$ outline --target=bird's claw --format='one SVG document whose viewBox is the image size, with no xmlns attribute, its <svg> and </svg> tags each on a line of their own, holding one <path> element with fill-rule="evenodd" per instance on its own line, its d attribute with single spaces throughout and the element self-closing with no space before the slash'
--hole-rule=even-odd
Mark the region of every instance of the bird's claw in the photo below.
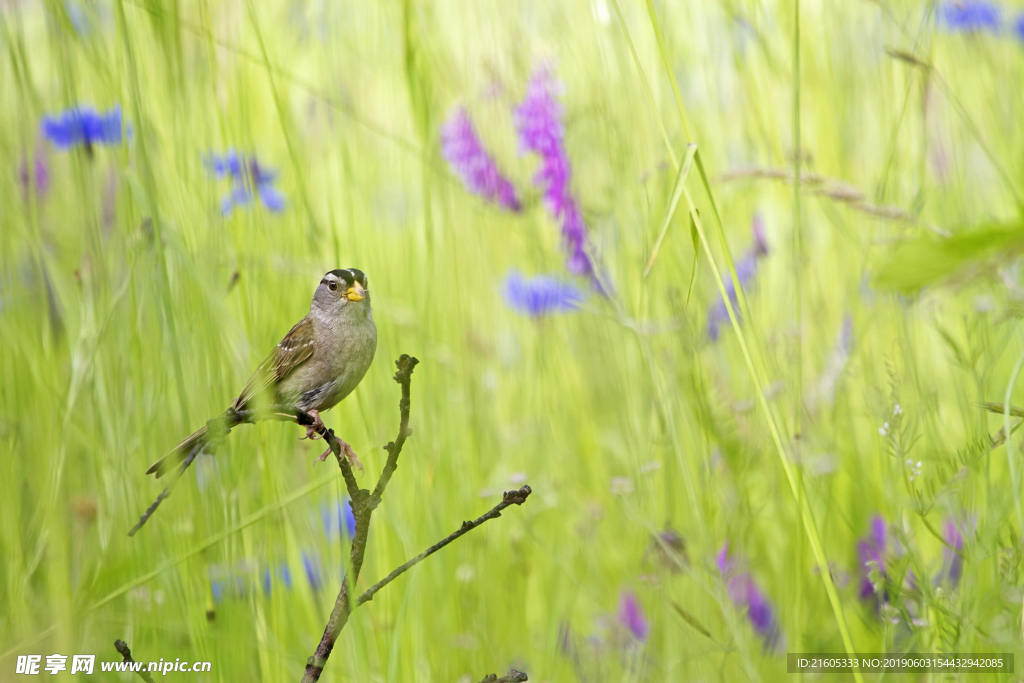
<svg viewBox="0 0 1024 683">
<path fill-rule="evenodd" d="M 355 452 L 349 444 L 342 440 L 338 439 L 342 452 L 349 461 L 363 473 L 364 468 L 357 456 Z M 317 461 L 324 462 L 332 453 L 332 449 L 328 448 L 319 456 L 314 461 L 314 466 Z"/>
<path fill-rule="evenodd" d="M 310 425 L 305 425 L 306 433 L 305 437 L 300 437 L 300 440 L 308 439 L 313 440 L 323 439 L 319 432 L 326 431 L 326 427 L 322 421 L 317 410 L 309 410 L 308 413 L 313 419 L 313 423 Z"/>
</svg>

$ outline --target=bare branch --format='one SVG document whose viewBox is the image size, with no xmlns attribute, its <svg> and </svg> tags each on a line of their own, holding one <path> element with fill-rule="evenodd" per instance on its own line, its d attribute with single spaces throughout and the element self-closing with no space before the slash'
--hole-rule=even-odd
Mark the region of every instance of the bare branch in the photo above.
<svg viewBox="0 0 1024 683">
<path fill-rule="evenodd" d="M 115 648 L 122 657 L 124 662 L 129 663 L 135 663 L 128 645 L 124 640 L 117 639 L 114 643 Z M 145 671 L 140 668 L 136 673 L 147 683 L 155 683 L 154 679 Z"/>
<path fill-rule="evenodd" d="M 374 595 L 400 575 L 426 558 L 487 521 L 501 516 L 501 512 L 506 508 L 512 505 L 522 505 L 533 490 L 528 485 L 524 485 L 520 490 L 504 492 L 502 501 L 489 511 L 474 521 L 465 521 L 459 529 L 418 555 L 394 570 L 390 574 L 367 590 L 357 599 L 356 606 L 361 605 L 373 599 Z"/>
<path fill-rule="evenodd" d="M 345 476 L 356 526 L 350 554 L 351 568 L 341 588 L 319 644 L 313 656 L 308 659 L 302 683 L 310 683 L 318 680 L 329 657 L 339 634 L 346 624 L 352 609 L 349 589 L 358 579 L 364 559 L 371 517 L 396 469 L 399 456 L 407 438 L 411 433 L 409 426 L 411 379 L 412 372 L 419 360 L 403 353 L 395 363 L 398 369 L 393 379 L 401 385 L 399 434 L 394 441 L 385 446 L 388 458 L 373 492 L 363 489 L 359 489 L 351 472 L 351 468 L 331 430 L 323 435 L 328 442 Z"/>
<path fill-rule="evenodd" d="M 499 678 L 494 674 L 490 674 L 480 681 L 480 683 L 521 683 L 529 680 L 525 673 L 512 669 L 507 674 Z"/>
</svg>

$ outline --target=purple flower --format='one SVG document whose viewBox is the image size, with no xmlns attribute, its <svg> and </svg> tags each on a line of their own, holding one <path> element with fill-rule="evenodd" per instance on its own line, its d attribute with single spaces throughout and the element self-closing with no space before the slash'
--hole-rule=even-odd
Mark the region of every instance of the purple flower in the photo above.
<svg viewBox="0 0 1024 683">
<path fill-rule="evenodd" d="M 566 266 L 570 273 L 593 278 L 595 271 L 587 250 L 589 243 L 587 229 L 579 206 L 571 192 L 571 165 L 563 144 L 564 130 L 561 119 L 562 108 L 557 99 L 562 87 L 545 66 L 535 72 L 528 85 L 524 100 L 513 112 L 518 131 L 521 150 L 536 153 L 541 159 L 540 167 L 534 177 L 534 183 L 544 190 L 544 198 L 547 208 L 562 224 L 563 245 L 568 254 Z"/>
<path fill-rule="evenodd" d="M 583 293 L 570 283 L 562 281 L 552 276 L 534 276 L 529 278 L 525 277 L 517 270 L 511 270 L 506 278 L 504 294 L 507 305 L 518 312 L 535 318 L 549 314 L 575 310 L 584 298 Z"/>
<path fill-rule="evenodd" d="M 646 641 L 649 631 L 648 623 L 642 608 L 632 591 L 623 591 L 620 595 L 618 614 L 618 620 L 621 626 L 628 630 L 638 641 Z"/>
<path fill-rule="evenodd" d="M 468 190 L 511 211 L 519 211 L 521 206 L 514 187 L 501 173 L 491 155 L 487 152 L 479 138 L 466 108 L 460 107 L 453 111 L 449 118 L 441 127 L 441 147 L 442 155 L 462 180 Z"/>
<path fill-rule="evenodd" d="M 34 168 L 32 173 L 29 171 L 27 159 L 23 156 L 19 166 L 19 177 L 26 200 L 33 186 L 37 197 L 41 198 L 48 192 L 49 186 L 49 171 L 47 162 L 45 158 L 41 153 L 37 152 L 34 158 L 33 163 Z"/>
<path fill-rule="evenodd" d="M 852 317 L 848 314 L 844 316 L 840 335 L 836 349 L 847 355 L 852 351 L 855 340 L 853 329 L 853 324 Z"/>
<path fill-rule="evenodd" d="M 961 531 L 953 520 L 947 520 L 944 536 L 946 543 L 950 546 L 943 549 L 944 560 L 942 569 L 937 579 L 947 579 L 953 588 L 957 587 L 962 577 L 963 571 L 963 558 L 961 554 L 963 547 L 963 537 Z"/>
<path fill-rule="evenodd" d="M 955 2 L 947 2 L 940 9 L 940 19 L 948 28 L 952 32 L 970 32 L 982 30 L 988 30 L 994 33 L 1000 29 L 1001 21 L 1001 13 L 999 7 L 992 3 L 981 0 L 962 0 Z"/>
<path fill-rule="evenodd" d="M 759 260 L 769 253 L 764 230 L 764 221 L 760 214 L 756 214 L 753 220 L 752 229 L 754 243 L 735 264 L 736 272 L 740 287 L 747 286 L 753 279 L 757 272 Z M 707 325 L 707 333 L 710 341 L 717 341 L 720 335 L 720 327 L 729 322 L 728 311 L 724 298 L 720 297 L 718 301 L 708 314 Z M 725 288 L 735 313 L 738 315 L 738 296 L 736 292 L 736 285 L 730 276 L 725 282 Z"/>
<path fill-rule="evenodd" d="M 252 204 L 254 191 L 267 209 L 273 212 L 281 212 L 285 207 L 285 197 L 274 185 L 277 173 L 261 166 L 255 156 L 242 155 L 230 149 L 224 156 L 211 155 L 205 162 L 218 179 L 228 178 L 231 182 L 231 190 L 221 201 L 221 211 L 226 217 L 234 207 L 246 207 Z"/>
<path fill-rule="evenodd" d="M 122 143 L 122 114 L 120 106 L 117 105 L 105 113 L 99 113 L 90 106 L 74 107 L 63 112 L 57 116 L 44 116 L 42 123 L 42 134 L 60 149 L 68 149 L 82 144 L 89 152 L 95 144 L 117 145 Z M 127 135 L 131 132 L 128 126 Z"/>
<path fill-rule="evenodd" d="M 724 576 L 731 575 L 735 566 L 735 562 L 729 555 L 729 544 L 727 541 L 720 550 L 716 557 L 716 563 L 720 573 Z"/>
<path fill-rule="evenodd" d="M 862 600 L 872 599 L 876 598 L 875 588 L 870 578 L 871 568 L 869 563 L 873 563 L 878 572 L 884 576 L 885 566 L 884 562 L 887 549 L 887 539 L 886 520 L 880 515 L 876 515 L 871 519 L 869 532 L 857 542 L 858 568 L 860 578 L 858 597 Z M 881 599 L 887 599 L 884 591 Z"/>
<path fill-rule="evenodd" d="M 755 631 L 762 637 L 765 649 L 774 651 L 778 647 L 781 633 L 776 614 L 766 596 L 762 593 L 751 575 L 745 571 L 736 572 L 736 561 L 729 556 L 729 546 L 727 542 L 719 552 L 716 559 L 719 570 L 727 581 L 727 589 L 730 599 L 737 609 L 746 609 L 748 618 Z"/>
</svg>

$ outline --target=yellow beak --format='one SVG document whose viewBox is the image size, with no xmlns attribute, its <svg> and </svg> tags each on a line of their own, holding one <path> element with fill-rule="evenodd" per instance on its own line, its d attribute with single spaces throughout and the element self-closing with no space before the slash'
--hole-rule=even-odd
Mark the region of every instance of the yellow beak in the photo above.
<svg viewBox="0 0 1024 683">
<path fill-rule="evenodd" d="M 365 291 L 361 284 L 356 281 L 353 286 L 349 287 L 346 292 L 347 299 L 351 301 L 362 301 L 365 297 Z"/>
</svg>

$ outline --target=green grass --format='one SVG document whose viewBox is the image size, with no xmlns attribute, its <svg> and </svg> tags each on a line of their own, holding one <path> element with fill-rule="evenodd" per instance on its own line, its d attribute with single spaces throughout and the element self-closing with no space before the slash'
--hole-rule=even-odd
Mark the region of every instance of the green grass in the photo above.
<svg viewBox="0 0 1024 683">
<path fill-rule="evenodd" d="M 417 566 L 352 615 L 323 680 L 470 681 L 516 666 L 536 680 L 780 680 L 787 651 L 842 652 L 841 613 L 858 652 L 1022 652 L 1021 434 L 1005 449 L 987 447 L 1005 417 L 979 408 L 988 401 L 1024 404 L 1019 382 L 1021 283 L 1016 232 L 990 226 L 1016 221 L 1022 176 L 1024 48 L 1009 35 L 950 35 L 923 3 L 801 3 L 798 41 L 792 2 L 646 3 L 640 0 L 480 3 L 141 2 L 7 3 L 0 11 L 0 368 L 0 681 L 13 675 L 16 654 L 91 653 L 114 660 L 113 639 L 125 638 L 138 659 L 212 660 L 208 681 L 297 680 L 319 638 L 341 580 L 347 547 L 323 535 L 320 508 L 339 502 L 345 487 L 332 464 L 310 466 L 318 451 L 293 424 L 269 423 L 236 428 L 220 454 L 189 474 L 136 538 L 125 534 L 162 486 L 142 475 L 147 465 L 231 401 L 259 361 L 302 314 L 323 271 L 355 265 L 369 274 L 380 341 L 376 362 L 355 394 L 323 417 L 362 456 L 365 486 L 374 483 L 399 420 L 392 361 L 404 352 L 421 359 L 413 380 L 412 434 L 370 532 L 362 588 L 487 509 L 525 478 L 535 492 L 531 499 Z M 536 157 L 518 155 L 512 116 L 533 68 L 547 59 L 564 83 L 566 143 L 594 246 L 615 288 L 610 301 L 592 295 L 580 312 L 532 321 L 506 308 L 500 290 L 510 267 L 531 274 L 562 270 L 558 229 L 531 183 Z M 438 129 L 455 103 L 467 105 L 484 139 L 525 198 L 522 214 L 505 214 L 467 192 L 439 154 Z M 212 180 L 201 159 L 231 147 L 254 152 L 280 175 L 287 211 L 217 211 L 228 182 Z M 121 107 L 134 132 L 126 146 L 60 153 L 40 137 L 39 118 L 78 103 Z M 885 515 L 902 548 L 887 571 L 895 625 L 859 599 L 856 544 L 875 514 Z M 727 324 L 717 344 L 704 338 L 705 319 L 750 238 L 754 213 L 764 216 L 770 252 L 739 304 L 741 337 Z M 773 655 L 730 599 L 714 558 L 726 540 L 777 610 L 784 642 Z M 857 187 L 872 207 L 898 207 L 919 221 L 889 220 L 822 193 L 814 182 L 720 176 L 747 167 L 815 173 Z M 929 582 L 941 568 L 947 519 L 966 522 L 963 578 L 955 589 Z M 621 591 L 634 590 L 651 624 L 647 643 L 632 643 L 614 624 Z M 669 525 L 686 539 L 687 570 L 670 571 L 651 537 Z M 25 194 L 18 172 L 24 156 L 44 155 L 51 185 L 46 195 Z M 211 581 L 233 567 L 247 589 L 215 600 Z M 262 591 L 261 567 L 284 563 L 293 581 Z M 847 315 L 856 341 L 845 364 L 832 360 Z M 303 570 L 304 553 L 322 562 L 326 584 L 312 590 Z M 672 190 L 690 142 L 698 146 L 681 195 Z M 88 35 L 75 33 L 66 7 L 84 8 L 93 25 Z M 578 647 L 582 669 L 559 646 L 565 627 Z M 819 569 L 818 552 L 833 568 L 834 605 Z M 886 47 L 912 53 L 931 70 L 886 55 Z M 666 232 L 650 274 L 643 274 L 662 229 Z"/>
</svg>

